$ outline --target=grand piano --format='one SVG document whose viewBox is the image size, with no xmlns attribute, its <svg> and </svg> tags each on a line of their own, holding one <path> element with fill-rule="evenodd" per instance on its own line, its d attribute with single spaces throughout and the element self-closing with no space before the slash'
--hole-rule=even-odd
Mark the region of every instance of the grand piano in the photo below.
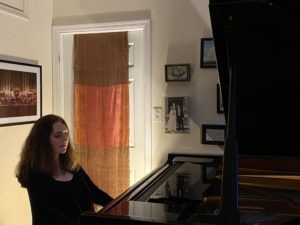
<svg viewBox="0 0 300 225">
<path fill-rule="evenodd" d="M 167 162 L 146 176 L 98 212 L 84 212 L 81 217 L 81 224 L 86 225 L 152 225 L 175 224 L 202 225 L 300 225 L 300 112 L 297 106 L 300 96 L 298 77 L 300 73 L 300 0 L 210 0 L 209 5 L 216 55 L 227 129 L 223 155 L 197 154 L 169 154 Z"/>
</svg>

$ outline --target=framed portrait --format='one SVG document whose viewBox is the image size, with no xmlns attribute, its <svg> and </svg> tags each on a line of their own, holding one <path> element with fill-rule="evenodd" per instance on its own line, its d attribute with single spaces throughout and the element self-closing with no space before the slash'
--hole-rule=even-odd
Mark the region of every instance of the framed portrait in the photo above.
<svg viewBox="0 0 300 225">
<path fill-rule="evenodd" d="M 215 48 L 213 38 L 201 38 L 201 43 L 200 62 L 200 67 L 203 68 L 215 68 L 217 67 L 216 58 Z"/>
<path fill-rule="evenodd" d="M 165 80 L 166 82 L 183 81 L 190 81 L 190 64 L 168 64 L 170 65 L 165 65 Z"/>
<path fill-rule="evenodd" d="M 24 63 L 0 60 L 0 126 L 5 126 L 29 123 L 33 123 L 42 116 L 42 88 L 41 84 L 42 72 L 42 68 L 40 65 L 28 64 Z"/>
<path fill-rule="evenodd" d="M 189 116 L 188 101 L 188 97 L 166 97 L 165 100 L 165 133 L 189 133 Z"/>
<path fill-rule="evenodd" d="M 207 124 L 203 124 L 202 127 L 202 144 L 220 145 L 224 145 L 224 143 L 226 135 L 226 125 Z"/>
<path fill-rule="evenodd" d="M 217 83 L 216 87 L 217 103 L 217 113 L 224 113 L 224 108 L 223 104 L 222 95 L 221 88 L 219 83 Z"/>
</svg>

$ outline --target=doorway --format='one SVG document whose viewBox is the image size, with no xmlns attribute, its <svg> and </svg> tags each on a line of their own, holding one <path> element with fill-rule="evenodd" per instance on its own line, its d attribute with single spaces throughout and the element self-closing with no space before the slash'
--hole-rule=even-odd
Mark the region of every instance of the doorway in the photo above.
<svg viewBox="0 0 300 225">
<path fill-rule="evenodd" d="M 151 75 L 150 34 L 150 20 L 144 20 L 142 21 L 111 23 L 86 25 L 56 26 L 52 28 L 53 44 L 53 113 L 62 116 L 69 125 L 71 134 L 73 133 L 73 34 L 88 33 L 113 32 L 128 31 L 129 61 L 129 75 L 130 119 L 130 185 L 134 184 L 146 174 L 151 171 L 151 116 Z"/>
</svg>

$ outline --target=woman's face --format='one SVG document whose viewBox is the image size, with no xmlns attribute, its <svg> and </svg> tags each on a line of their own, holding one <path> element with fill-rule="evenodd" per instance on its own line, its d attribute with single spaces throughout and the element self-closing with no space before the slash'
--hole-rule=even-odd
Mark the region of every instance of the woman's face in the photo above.
<svg viewBox="0 0 300 225">
<path fill-rule="evenodd" d="M 66 126 L 61 122 L 57 122 L 53 124 L 52 132 L 50 135 L 50 143 L 52 146 L 54 153 L 58 154 L 62 154 L 66 153 L 67 148 L 69 143 L 69 132 Z"/>
</svg>

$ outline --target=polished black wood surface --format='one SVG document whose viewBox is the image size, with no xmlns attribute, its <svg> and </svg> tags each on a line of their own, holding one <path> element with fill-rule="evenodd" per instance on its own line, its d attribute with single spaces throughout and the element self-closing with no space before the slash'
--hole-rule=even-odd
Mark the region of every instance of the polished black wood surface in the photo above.
<svg viewBox="0 0 300 225">
<path fill-rule="evenodd" d="M 170 154 L 169 160 L 162 166 L 129 189 L 122 195 L 116 199 L 97 213 L 87 212 L 82 215 L 81 224 L 85 225 L 116 224 L 137 224 L 141 225 L 152 224 L 217 224 L 217 213 L 220 206 L 220 193 L 222 181 L 222 156 L 213 156 L 189 154 Z M 240 189 L 239 201 L 241 213 L 243 220 L 243 225 L 281 225 L 298 224 L 300 217 L 300 175 L 299 171 L 300 164 L 298 159 L 285 160 L 281 159 L 272 160 L 271 158 L 255 157 L 245 157 L 239 159 L 239 191 Z M 186 190 L 186 196 L 178 196 L 176 190 L 176 183 L 173 183 L 173 191 L 170 195 L 166 193 L 166 182 L 182 173 L 181 168 L 187 173 L 195 173 L 192 184 L 188 185 L 189 190 Z M 197 189 L 197 194 L 187 195 L 193 189 Z M 271 165 L 272 169 L 266 168 L 266 164 Z M 155 197 L 155 193 L 162 192 L 161 194 Z M 290 165 L 296 166 L 291 168 Z"/>
<path fill-rule="evenodd" d="M 173 224 L 182 223 L 192 219 L 201 206 L 203 198 L 203 194 L 208 188 L 213 180 L 215 180 L 215 175 L 223 156 L 187 154 L 169 154 L 167 162 L 128 190 L 122 195 L 107 206 L 102 209 L 99 213 L 93 213 L 87 212 L 82 215 L 82 224 L 104 224 L 108 223 L 119 224 L 149 224 Z M 189 185 L 185 187 L 183 192 L 180 192 L 181 187 L 177 179 L 188 175 Z"/>
</svg>

